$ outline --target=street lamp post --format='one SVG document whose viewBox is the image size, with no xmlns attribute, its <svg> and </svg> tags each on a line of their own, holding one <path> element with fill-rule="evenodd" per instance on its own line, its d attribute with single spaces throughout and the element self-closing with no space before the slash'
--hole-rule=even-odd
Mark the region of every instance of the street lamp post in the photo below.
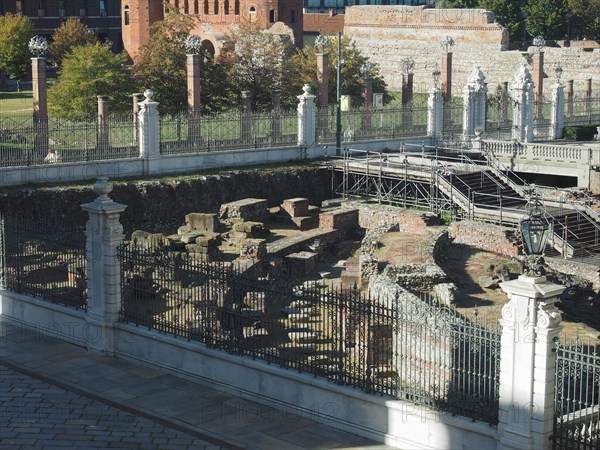
<svg viewBox="0 0 600 450">
<path fill-rule="evenodd" d="M 566 14 L 567 26 L 567 33 L 566 38 L 564 44 L 565 47 L 570 47 L 571 33 L 571 20 L 573 15 L 570 11 Z"/>
<path fill-rule="evenodd" d="M 337 60 L 336 71 L 337 77 L 337 98 L 336 121 L 336 156 L 341 156 L 341 133 L 342 129 L 341 118 L 341 67 L 344 63 L 341 57 L 341 32 L 338 32 L 337 41 Z"/>
<path fill-rule="evenodd" d="M 535 193 L 535 185 L 531 185 L 527 192 L 528 196 L 527 211 L 527 216 L 520 221 L 520 229 L 524 245 L 524 250 L 527 255 L 542 255 L 551 230 L 551 228 L 546 216 L 543 203 L 539 194 Z"/>
</svg>

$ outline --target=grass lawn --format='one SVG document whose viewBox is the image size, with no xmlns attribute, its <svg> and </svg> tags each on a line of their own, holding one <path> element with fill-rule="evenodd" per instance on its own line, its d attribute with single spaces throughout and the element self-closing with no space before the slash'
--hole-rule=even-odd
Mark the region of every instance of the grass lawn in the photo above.
<svg viewBox="0 0 600 450">
<path fill-rule="evenodd" d="M 23 91 L 21 92 L 0 92 L 0 117 L 5 117 L 14 115 L 19 116 L 25 115 L 33 111 L 32 91 Z"/>
</svg>

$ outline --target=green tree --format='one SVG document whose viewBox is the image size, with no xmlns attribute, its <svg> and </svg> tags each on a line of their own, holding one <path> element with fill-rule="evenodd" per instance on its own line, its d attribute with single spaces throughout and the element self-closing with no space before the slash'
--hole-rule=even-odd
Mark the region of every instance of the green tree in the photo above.
<svg viewBox="0 0 600 450">
<path fill-rule="evenodd" d="M 29 41 L 34 35 L 32 23 L 27 17 L 19 14 L 7 14 L 0 17 L 0 70 L 11 78 L 21 79 L 31 70 L 31 55 L 28 48 Z"/>
<path fill-rule="evenodd" d="M 271 102 L 271 90 L 276 89 L 281 89 L 283 80 L 287 67 L 287 63 L 291 49 L 291 41 L 279 35 L 264 33 L 255 28 L 247 28 L 229 35 L 222 54 L 218 62 L 226 67 L 230 77 L 232 89 L 236 97 L 242 91 L 251 91 L 253 108 L 268 107 Z"/>
<path fill-rule="evenodd" d="M 97 113 L 97 95 L 108 95 L 110 111 L 127 110 L 131 105 L 131 94 L 133 90 L 133 83 L 128 70 L 125 65 L 128 56 L 123 53 L 117 55 L 113 53 L 108 45 L 96 43 L 91 45 L 75 47 L 72 51 L 65 56 L 62 67 L 59 71 L 58 82 L 50 88 L 48 93 L 49 113 L 53 115 L 73 120 L 81 120 L 92 119 Z"/>
<path fill-rule="evenodd" d="M 144 89 L 149 88 L 155 92 L 155 100 L 160 103 L 160 108 L 163 113 L 173 113 L 186 109 L 188 104 L 187 97 L 186 58 L 185 41 L 193 25 L 190 16 L 180 14 L 177 10 L 170 8 L 165 15 L 164 20 L 157 22 L 151 27 L 149 39 L 142 47 L 133 67 L 133 74 L 139 86 Z"/>
<path fill-rule="evenodd" d="M 313 47 L 308 47 L 303 50 L 298 50 L 291 58 L 284 88 L 284 93 L 288 101 L 297 102 L 296 96 L 301 94 L 303 84 L 309 84 L 315 93 L 317 86 L 317 49 Z M 352 96 L 356 98 L 361 96 L 363 91 L 363 79 L 362 68 L 369 62 L 369 58 L 363 55 L 353 41 L 348 36 L 342 36 L 341 47 L 341 55 L 343 62 L 341 70 L 342 88 L 342 94 Z M 333 37 L 324 51 L 329 56 L 329 82 L 328 99 L 329 103 L 335 103 L 337 96 L 337 37 Z M 373 82 L 373 92 L 384 93 L 384 101 L 388 102 L 391 98 L 385 81 L 381 75 L 377 65 L 372 65 L 370 72 Z"/>
<path fill-rule="evenodd" d="M 572 37 L 577 29 L 582 37 L 595 40 L 600 40 L 600 0 L 569 0 L 569 6 L 572 12 L 573 16 L 571 20 L 571 35 Z"/>
<path fill-rule="evenodd" d="M 559 39 L 564 38 L 566 17 L 568 10 L 567 0 L 529 0 L 523 9 L 527 16 L 525 20 L 527 32 L 531 36 L 542 36 L 547 39 L 555 38 Z"/>
<path fill-rule="evenodd" d="M 520 1 L 492 0 L 479 0 L 479 4 L 478 7 L 484 9 L 489 10 L 494 12 L 496 17 L 497 22 L 504 26 L 508 31 L 512 40 L 519 40 L 519 32 L 521 28 L 521 12 Z"/>
<path fill-rule="evenodd" d="M 97 42 L 97 38 L 96 34 L 81 22 L 79 18 L 72 17 L 61 24 L 54 32 L 52 36 L 52 41 L 49 47 L 49 58 L 59 66 L 61 66 L 65 55 L 72 51 L 73 47 L 80 46 L 90 45 Z"/>
</svg>

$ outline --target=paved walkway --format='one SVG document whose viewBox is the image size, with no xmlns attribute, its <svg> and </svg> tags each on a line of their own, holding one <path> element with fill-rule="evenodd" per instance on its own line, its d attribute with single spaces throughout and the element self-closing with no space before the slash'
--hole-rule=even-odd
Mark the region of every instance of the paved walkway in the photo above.
<svg viewBox="0 0 600 450">
<path fill-rule="evenodd" d="M 352 434 L 337 430 L 324 423 L 317 423 L 314 417 L 305 417 L 241 398 L 194 379 L 161 371 L 125 360 L 90 354 L 85 349 L 10 324 L 0 323 L 0 449 L 52 448 L 193 449 L 199 448 L 292 449 L 364 448 L 375 449 L 390 448 Z"/>
</svg>

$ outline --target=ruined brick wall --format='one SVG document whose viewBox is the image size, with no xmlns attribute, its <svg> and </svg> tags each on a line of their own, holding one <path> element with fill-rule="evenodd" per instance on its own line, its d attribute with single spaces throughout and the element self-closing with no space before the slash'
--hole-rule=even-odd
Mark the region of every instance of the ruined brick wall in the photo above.
<svg viewBox="0 0 600 450">
<path fill-rule="evenodd" d="M 494 14 L 488 11 L 473 9 L 425 9 L 421 6 L 355 6 L 346 8 L 344 31 L 371 60 L 379 65 L 389 88 L 394 91 L 400 91 L 402 86 L 402 72 L 401 59 L 411 57 L 415 60 L 414 83 L 416 92 L 425 92 L 433 87 L 432 72 L 437 65 L 441 65 L 442 50 L 438 42 L 447 35 L 453 38 L 455 46 L 451 48 L 453 55 L 453 94 L 459 96 L 475 64 L 481 66 L 490 90 L 494 91 L 497 85 L 506 81 L 512 83 L 514 76 L 522 62 L 526 62 L 531 70 L 531 57 L 524 58 L 521 51 L 508 51 L 508 37 L 505 29 L 495 22 Z M 575 79 L 574 90 L 582 91 L 585 78 L 592 78 L 594 83 L 600 83 L 600 49 L 596 48 L 590 51 L 580 48 L 547 48 L 545 50 L 545 71 L 548 77 L 544 85 L 545 90 L 550 90 L 554 80 L 553 67 L 559 62 L 563 69 L 562 79 Z M 536 50 L 530 48 L 529 54 Z"/>
<path fill-rule="evenodd" d="M 454 244 L 465 244 L 480 249 L 511 257 L 517 257 L 520 253 L 520 240 L 517 234 L 517 230 L 500 226 L 471 221 L 461 221 L 459 222 L 454 222 L 449 226 L 448 230 L 450 238 L 454 239 Z"/>
<path fill-rule="evenodd" d="M 378 228 L 387 224 L 398 224 L 398 231 L 417 234 L 428 234 L 426 227 L 440 225 L 439 219 L 435 214 L 427 212 L 421 212 L 413 210 L 397 208 L 384 205 L 370 204 L 354 201 L 347 201 L 342 204 L 359 209 L 359 225 L 363 228 L 370 230 Z"/>
<path fill-rule="evenodd" d="M 556 258 L 546 258 L 545 261 L 548 267 L 559 272 L 580 277 L 588 281 L 592 284 L 592 289 L 597 292 L 600 291 L 600 267 L 593 264 L 587 264 Z"/>
</svg>

